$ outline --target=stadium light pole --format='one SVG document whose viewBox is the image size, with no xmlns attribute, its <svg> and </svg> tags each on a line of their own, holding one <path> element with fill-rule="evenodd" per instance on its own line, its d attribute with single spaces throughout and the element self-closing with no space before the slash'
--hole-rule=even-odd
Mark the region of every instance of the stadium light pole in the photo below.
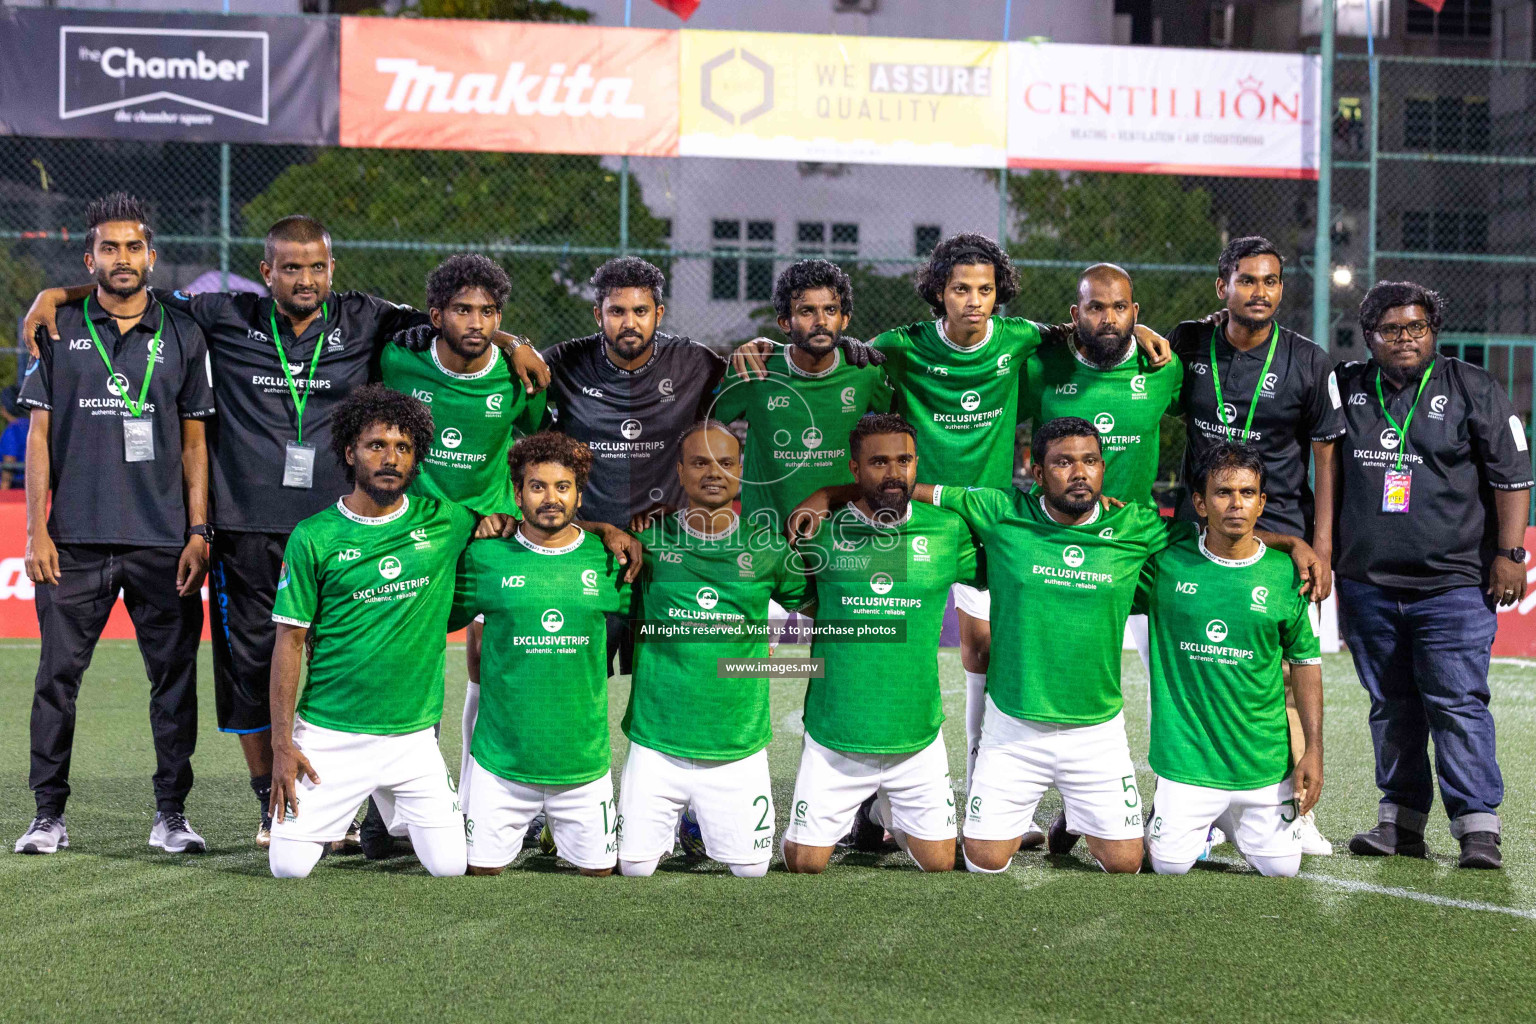
<svg viewBox="0 0 1536 1024">
<path fill-rule="evenodd" d="M 220 144 L 220 162 L 219 243 L 220 291 L 228 291 L 230 235 L 230 146 L 227 142 Z M 230 13 L 229 0 L 223 0 L 222 14 L 226 16 Z"/>
<path fill-rule="evenodd" d="M 1313 340 L 1326 351 L 1331 350 L 1331 209 L 1333 72 L 1334 68 L 1336 0 L 1322 0 L 1321 37 L 1319 144 L 1319 167 L 1316 204 L 1317 208 L 1313 266 Z"/>
<path fill-rule="evenodd" d="M 1007 190 L 1010 174 L 1005 142 L 1003 164 L 999 171 L 998 186 L 998 244 L 1006 251 L 1008 244 L 1008 227 L 1007 223 L 1008 205 L 1008 197 Z M 1006 47 L 1010 39 L 1011 27 L 1012 0 L 1005 0 L 1002 39 Z"/>
<path fill-rule="evenodd" d="M 627 154 L 621 156 L 620 192 L 619 197 L 619 246 L 621 255 L 627 255 L 629 247 L 629 158 Z M 624 27 L 631 27 L 631 8 L 632 0 L 625 0 L 624 17 Z"/>
</svg>

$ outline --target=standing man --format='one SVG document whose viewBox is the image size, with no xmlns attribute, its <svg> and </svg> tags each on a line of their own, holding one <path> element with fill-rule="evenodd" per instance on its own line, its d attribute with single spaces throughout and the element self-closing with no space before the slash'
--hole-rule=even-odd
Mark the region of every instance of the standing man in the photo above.
<svg viewBox="0 0 1536 1024">
<path fill-rule="evenodd" d="M 1153 557 L 1144 569 L 1135 605 L 1151 619 L 1151 763 L 1158 780 L 1149 839 L 1151 865 L 1158 874 L 1185 874 L 1209 849 L 1208 833 L 1214 823 L 1226 832 L 1254 869 L 1267 876 L 1295 876 L 1302 857 L 1300 817 L 1315 806 L 1323 781 L 1321 656 L 1313 608 L 1300 592 L 1301 582 L 1292 563 L 1253 535 L 1265 502 L 1263 461 L 1251 447 L 1221 441 L 1210 449 L 1191 481 L 1193 504 L 1206 525 L 1176 524 L 1168 548 Z M 1292 665 L 1292 681 L 1305 732 L 1306 752 L 1292 763 L 1281 660 Z"/>
<path fill-rule="evenodd" d="M 275 631 L 270 615 L 286 540 L 298 522 L 325 509 L 353 489 L 340 464 L 316 455 L 329 449 L 332 419 L 346 395 L 376 375 L 380 351 L 400 330 L 430 322 L 427 314 L 358 291 L 332 292 L 335 267 L 329 231 L 312 217 L 293 215 L 275 222 L 267 233 L 260 270 L 272 298 L 249 293 L 155 293 L 155 299 L 191 316 L 207 336 L 220 415 L 210 431 L 214 536 L 210 561 L 210 604 L 218 727 L 239 736 L 262 816 L 255 839 L 260 847 L 268 844 L 272 752 L 269 689 Z M 81 288 L 40 292 L 28 314 L 27 330 L 42 324 L 56 343 L 53 311 L 59 303 L 82 298 Z M 547 371 L 533 349 L 500 332 L 495 337 L 525 380 L 547 380 Z"/>
<path fill-rule="evenodd" d="M 1342 461 L 1337 563 L 1343 631 L 1360 679 L 1371 697 L 1370 720 L 1381 800 L 1377 826 L 1350 839 L 1354 854 L 1426 856 L 1424 834 L 1435 788 L 1426 744 L 1433 738 L 1440 790 L 1463 868 L 1499 868 L 1502 789 L 1487 673 L 1496 627 L 1495 605 L 1515 605 L 1526 591 L 1524 535 L 1533 483 L 1527 433 L 1501 386 L 1484 370 L 1435 351 L 1445 305 L 1438 293 L 1405 281 L 1375 284 L 1361 304 L 1358 321 L 1372 358 L 1339 367 L 1347 430 Z"/>
<path fill-rule="evenodd" d="M 860 419 L 849 437 L 850 467 L 855 483 L 839 490 L 853 501 L 835 512 L 814 539 L 799 544 L 823 622 L 891 632 L 889 640 L 875 635 L 832 637 L 817 633 L 810 655 L 824 660 L 824 677 L 809 679 L 804 708 L 805 736 L 783 853 L 789 871 L 816 874 L 826 869 L 836 842 L 864 819 L 887 832 L 924 871 L 948 871 L 954 867 L 956 822 L 937 666 L 938 645 L 949 590 L 956 582 L 974 586 L 984 577 L 977 548 L 959 518 L 911 500 L 919 465 L 914 427 L 897 414 L 877 414 Z"/>
<path fill-rule="evenodd" d="M 278 628 L 271 686 L 274 758 L 270 868 L 275 877 L 306 877 L 329 844 L 344 837 L 360 803 L 371 796 L 407 826 L 418 858 L 435 877 L 465 873 L 465 840 L 458 798 L 440 752 L 434 728 L 443 710 L 445 646 L 442 641 L 453 599 L 455 565 L 476 530 L 477 516 L 461 505 L 406 493 L 420 469 L 416 456 L 434 441 L 434 424 L 425 404 L 377 384 L 356 388 L 334 411 L 331 450 L 355 488 L 331 507 L 299 523 L 289 539 L 272 617 Z M 307 659 L 307 682 L 300 696 L 298 682 Z"/>
<path fill-rule="evenodd" d="M 586 446 L 564 435 L 545 431 L 517 441 L 512 450 L 511 471 L 522 520 L 512 538 L 472 546 L 460 563 L 452 626 L 464 625 L 477 614 L 485 617 L 480 704 L 472 739 L 466 818 L 470 875 L 499 875 L 522 849 L 525 832 L 535 816 L 544 812 L 560 855 L 588 876 L 610 875 L 617 860 L 617 815 L 611 778 L 608 721 L 608 673 L 602 644 L 605 616 L 628 610 L 631 597 L 620 563 L 575 523 L 593 458 Z"/>
<path fill-rule="evenodd" d="M 148 843 L 169 852 L 202 852 L 207 846 L 184 815 L 197 729 L 196 661 L 203 617 L 199 591 L 207 563 L 208 462 L 203 422 L 215 413 L 205 338 L 191 319 L 157 301 L 146 287 L 156 256 L 146 210 L 140 201 L 117 192 L 87 208 L 85 266 L 97 282 L 89 293 L 59 309 L 57 321 L 67 342 L 43 347 L 28 369 L 18 402 L 32 411 L 26 458 L 27 516 L 26 573 L 35 586 L 42 649 L 31 716 L 31 786 L 36 799 L 36 818 L 14 847 L 17 853 L 47 854 L 69 845 L 64 818 L 78 693 L 84 673 L 119 593 L 125 600 L 150 680 L 150 714 L 157 764 L 153 780 L 157 810 Z"/>
<path fill-rule="evenodd" d="M 1258 524 L 1259 528 L 1308 539 L 1326 568 L 1333 554 L 1336 496 L 1333 483 L 1344 425 L 1338 386 L 1327 354 L 1316 343 L 1278 324 L 1275 319 L 1283 296 L 1283 260 L 1274 245 L 1262 237 L 1233 238 L 1218 256 L 1216 294 L 1225 307 L 1214 317 L 1180 323 L 1170 334 L 1169 344 L 1184 363 L 1183 402 L 1187 437 L 1182 477 L 1187 483 L 1210 448 L 1223 440 L 1251 445 L 1265 462 L 1266 505 Z M 1333 845 L 1321 835 L 1310 812 L 1302 821 L 1306 854 L 1331 855 Z M 1305 739 L 1292 691 L 1287 692 L 1293 759 L 1302 757 Z M 1309 453 L 1315 467 L 1316 493 L 1308 484 Z M 1327 597 L 1332 581 L 1311 593 L 1318 602 Z M 1192 504 L 1186 499 L 1179 518 L 1194 520 Z"/>
<path fill-rule="evenodd" d="M 623 875 L 650 875 L 671 850 L 681 815 L 690 807 L 707 854 L 739 877 L 765 876 L 773 853 L 774 807 L 766 748 L 771 740 L 769 678 L 724 675 L 727 660 L 765 660 L 770 600 L 794 608 L 806 598 L 805 579 L 782 531 L 746 531 L 731 505 L 741 490 L 741 444 L 721 422 L 704 420 L 684 433 L 675 467 L 688 503 L 674 515 L 657 520 L 639 536 L 645 548 L 634 676 L 622 728 L 631 741 L 620 788 L 620 862 Z"/>
</svg>

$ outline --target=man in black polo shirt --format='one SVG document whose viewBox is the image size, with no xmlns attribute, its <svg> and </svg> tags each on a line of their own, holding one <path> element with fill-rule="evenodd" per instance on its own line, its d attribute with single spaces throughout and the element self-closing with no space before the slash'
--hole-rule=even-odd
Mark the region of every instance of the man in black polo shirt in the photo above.
<svg viewBox="0 0 1536 1024">
<path fill-rule="evenodd" d="M 1343 630 L 1359 677 L 1371 698 L 1370 719 L 1380 800 L 1377 827 L 1352 837 L 1353 854 L 1426 856 L 1424 833 L 1435 789 L 1427 748 L 1432 737 L 1440 790 L 1463 868 L 1499 868 L 1500 806 L 1504 794 L 1489 703 L 1488 668 L 1496 627 L 1495 605 L 1518 603 L 1526 589 L 1524 537 L 1533 480 L 1527 433 L 1503 389 L 1487 371 L 1435 351 L 1444 311 L 1441 296 L 1416 284 L 1384 281 L 1371 289 L 1360 306 L 1359 323 L 1373 357 L 1338 368 L 1347 428 L 1340 468 L 1341 490 L 1336 564 Z"/>
<path fill-rule="evenodd" d="M 150 713 L 157 764 L 153 782 L 157 809 L 149 845 L 171 852 L 203 852 L 205 843 L 183 816 L 196 738 L 196 662 L 203 615 L 199 591 L 206 568 L 208 469 L 203 420 L 214 414 L 205 337 L 191 319 L 153 299 L 145 284 L 156 260 L 144 206 L 120 192 L 89 205 L 85 264 L 97 282 L 88 295 L 57 310 L 62 337 L 29 365 L 18 402 L 32 411 L 27 457 L 27 575 L 34 584 L 42 647 L 31 717 L 31 785 L 36 799 L 36 818 L 14 847 L 17 853 L 47 854 L 69 845 L 64 817 L 79 686 L 110 612 L 120 592 L 130 613 L 150 681 Z"/>
<path fill-rule="evenodd" d="M 272 298 L 249 293 L 155 293 L 155 298 L 191 316 L 207 335 L 220 414 L 210 431 L 214 536 L 210 568 L 216 706 L 220 731 L 238 733 L 261 811 L 257 845 L 268 845 L 271 764 L 269 686 L 275 629 L 270 617 L 286 539 L 298 522 L 331 505 L 351 489 L 339 465 L 327 457 L 333 412 L 352 389 L 378 376 L 379 352 L 399 331 L 431 322 L 426 313 L 357 291 L 331 292 L 334 269 L 330 234 L 316 219 L 297 215 L 281 219 L 269 229 L 260 268 Z M 547 370 L 534 350 L 500 331 L 494 337 L 530 390 L 547 382 Z M 46 290 L 34 302 L 25 325 L 43 324 L 56 342 L 51 316 L 58 303 L 80 299 L 82 288 Z"/>
</svg>

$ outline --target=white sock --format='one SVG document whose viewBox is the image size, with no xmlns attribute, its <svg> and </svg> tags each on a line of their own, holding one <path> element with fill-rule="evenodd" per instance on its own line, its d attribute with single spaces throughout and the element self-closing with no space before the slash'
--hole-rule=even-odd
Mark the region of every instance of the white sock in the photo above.
<svg viewBox="0 0 1536 1024">
<path fill-rule="evenodd" d="M 973 775 L 982 729 L 985 706 L 985 693 L 986 673 L 977 673 L 965 671 L 965 716 L 967 751 L 966 787 L 968 792 Z"/>
<path fill-rule="evenodd" d="M 649 877 L 655 872 L 659 864 L 661 857 L 657 857 L 642 861 L 620 860 L 620 870 L 622 875 L 628 877 Z"/>
<path fill-rule="evenodd" d="M 1176 862 L 1164 861 L 1153 855 L 1151 861 L 1155 873 L 1161 875 L 1184 875 L 1193 868 L 1194 861 L 1182 862 Z"/>
<path fill-rule="evenodd" d="M 471 681 L 467 685 L 461 727 L 462 740 L 460 773 L 458 779 L 460 805 L 467 813 L 468 803 L 468 789 L 470 777 L 471 743 L 478 712 L 480 693 L 480 684 Z"/>
<path fill-rule="evenodd" d="M 464 830 L 462 825 L 428 827 L 408 825 L 412 845 L 418 859 L 432 876 L 441 877 L 464 875 L 467 869 L 467 855 Z"/>
<path fill-rule="evenodd" d="M 1297 853 L 1286 856 L 1271 856 L 1245 855 L 1245 859 L 1262 875 L 1266 877 L 1294 877 L 1299 871 L 1301 860 L 1301 853 Z"/>
<path fill-rule="evenodd" d="M 985 868 L 977 865 L 969 859 L 968 855 L 964 855 L 963 858 L 968 871 L 976 873 L 1002 873 L 1008 871 L 1008 866 L 995 869 Z"/>
<path fill-rule="evenodd" d="M 303 878 L 308 876 L 324 852 L 324 843 L 274 837 L 269 848 L 269 869 L 275 878 Z"/>
<path fill-rule="evenodd" d="M 744 878 L 760 878 L 765 876 L 768 872 L 770 865 L 770 861 L 763 861 L 758 863 L 742 865 L 736 864 L 729 865 L 730 871 L 735 877 Z"/>
</svg>

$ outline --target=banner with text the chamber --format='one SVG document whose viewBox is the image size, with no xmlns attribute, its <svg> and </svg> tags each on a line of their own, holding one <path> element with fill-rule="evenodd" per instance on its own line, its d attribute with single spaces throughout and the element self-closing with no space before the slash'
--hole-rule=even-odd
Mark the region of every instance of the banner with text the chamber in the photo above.
<svg viewBox="0 0 1536 1024">
<path fill-rule="evenodd" d="M 1320 58 L 1300 54 L 1021 42 L 1009 44 L 1008 167 L 1024 168 L 1316 179 L 1319 165 Z"/>
</svg>

